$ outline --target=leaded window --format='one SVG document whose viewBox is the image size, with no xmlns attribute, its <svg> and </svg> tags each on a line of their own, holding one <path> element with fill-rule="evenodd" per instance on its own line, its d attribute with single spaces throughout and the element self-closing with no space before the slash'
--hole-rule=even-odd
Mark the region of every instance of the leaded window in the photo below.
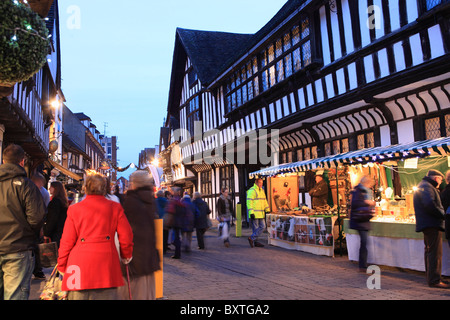
<svg viewBox="0 0 450 320">
<path fill-rule="evenodd" d="M 297 22 L 294 26 L 285 31 L 282 35 L 266 45 L 264 49 L 255 56 L 246 61 L 236 69 L 234 73 L 230 75 L 226 84 L 225 97 L 227 113 L 247 103 L 260 94 L 260 92 L 266 91 L 277 84 L 284 81 L 294 73 L 306 67 L 312 63 L 311 33 L 310 28 L 310 21 L 308 17 L 304 17 Z"/>
<path fill-rule="evenodd" d="M 440 122 L 439 116 L 434 118 L 428 119 L 425 120 L 425 133 L 426 139 L 436 139 L 441 137 Z"/>
</svg>

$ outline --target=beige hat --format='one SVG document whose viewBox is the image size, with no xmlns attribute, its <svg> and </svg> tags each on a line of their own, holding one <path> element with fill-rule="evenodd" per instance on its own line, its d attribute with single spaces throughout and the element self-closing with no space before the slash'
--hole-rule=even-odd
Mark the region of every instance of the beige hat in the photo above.
<svg viewBox="0 0 450 320">
<path fill-rule="evenodd" d="M 143 170 L 140 170 L 136 171 L 130 175 L 130 182 L 133 183 L 133 184 L 135 188 L 148 187 L 152 187 L 153 185 L 153 179 L 152 177 L 147 171 Z"/>
</svg>

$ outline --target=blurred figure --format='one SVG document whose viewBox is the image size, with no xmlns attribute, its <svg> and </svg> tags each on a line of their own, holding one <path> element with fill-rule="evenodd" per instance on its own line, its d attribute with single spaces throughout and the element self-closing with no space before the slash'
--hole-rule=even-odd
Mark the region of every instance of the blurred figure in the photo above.
<svg viewBox="0 0 450 320">
<path fill-rule="evenodd" d="M 39 188 L 39 190 L 43 198 L 46 211 L 48 205 L 50 201 L 50 195 L 48 191 L 44 186 L 46 185 L 46 180 L 44 176 L 40 173 L 36 172 L 31 179 L 35 185 Z M 35 267 L 33 273 L 34 279 L 41 280 L 45 280 L 46 278 L 44 273 L 42 269 L 41 263 L 39 258 L 35 258 Z M 41 243 L 43 239 L 43 232 L 42 227 L 37 240 L 35 250 L 34 248 L 35 257 L 39 257 L 39 252 L 38 243 Z M 45 222 L 45 216 L 44 219 Z"/>
<path fill-rule="evenodd" d="M 194 226 L 195 214 L 196 207 L 194 206 L 188 193 L 186 192 L 181 201 L 185 205 L 186 209 L 186 213 L 184 217 L 184 221 L 182 231 L 182 246 L 185 252 L 190 252 L 191 250 L 192 234 L 194 230 Z"/>
<path fill-rule="evenodd" d="M 45 178 L 41 173 L 37 172 L 36 172 L 31 179 L 36 185 L 38 187 L 41 194 L 44 200 L 44 203 L 46 207 L 47 207 L 50 201 L 50 196 L 49 192 L 45 187 L 45 186 L 47 182 Z"/>
<path fill-rule="evenodd" d="M 167 227 L 168 228 L 172 229 L 174 237 L 175 253 L 172 257 L 174 259 L 181 259 L 181 231 L 184 225 L 185 215 L 186 217 L 187 210 L 186 206 L 181 202 L 181 188 L 176 187 L 172 189 L 173 195 L 167 207 L 167 213 L 171 217 L 167 220 L 170 221 Z"/>
<path fill-rule="evenodd" d="M 442 265 L 442 232 L 445 231 L 444 226 L 445 212 L 439 195 L 438 189 L 444 178 L 443 174 L 436 170 L 429 170 L 427 174 L 419 184 L 417 190 L 415 191 L 413 200 L 416 219 L 416 232 L 423 232 L 425 248 L 425 255 L 424 257 L 427 282 L 430 287 L 445 288 L 450 288 L 448 284 L 442 281 L 441 277 Z"/>
<path fill-rule="evenodd" d="M 62 291 L 68 291 L 68 300 L 114 300 L 118 298 L 117 288 L 124 285 L 118 253 L 114 241 L 114 235 L 117 231 L 120 244 L 120 255 L 124 264 L 128 263 L 132 260 L 133 244 L 133 232 L 120 204 L 109 200 L 105 199 L 106 180 L 101 174 L 89 174 L 86 179 L 85 186 L 86 196 L 84 200 L 69 207 L 62 237 L 60 243 L 58 262 L 58 269 L 63 275 Z"/>
<path fill-rule="evenodd" d="M 446 212 L 445 217 L 445 235 L 449 245 L 450 247 L 450 170 L 448 170 L 445 175 L 446 187 L 442 190 L 440 195 L 441 197 L 442 204 L 445 212 Z"/>
<path fill-rule="evenodd" d="M 221 236 L 224 240 L 224 244 L 226 247 L 230 247 L 229 234 L 231 226 L 231 221 L 234 214 L 233 204 L 229 196 L 229 192 L 228 188 L 222 188 L 220 197 L 218 198 L 217 205 L 217 209 L 218 219 L 222 226 L 223 227 L 219 227 L 219 232 Z M 227 234 L 222 234 L 226 230 Z M 225 223 L 227 228 L 225 228 Z"/>
<path fill-rule="evenodd" d="M 43 227 L 44 233 L 44 240 L 56 242 L 59 248 L 61 238 L 63 231 L 65 222 L 67 215 L 68 205 L 68 198 L 64 187 L 61 182 L 57 181 L 53 181 L 50 185 L 51 200 L 48 206 L 48 211 L 46 220 Z"/>
<path fill-rule="evenodd" d="M 360 236 L 359 265 L 360 272 L 366 272 L 367 268 L 367 261 L 368 253 L 367 246 L 368 234 L 370 229 L 370 221 L 373 217 L 375 213 L 375 202 L 373 199 L 373 193 L 372 189 L 376 182 L 369 176 L 363 176 L 360 181 L 360 182 L 351 192 L 352 198 L 351 202 L 350 223 L 350 229 L 357 230 Z"/>
<path fill-rule="evenodd" d="M 198 245 L 198 249 L 205 249 L 204 236 L 206 230 L 210 227 L 208 223 L 209 219 L 208 215 L 212 212 L 211 211 L 207 203 L 203 200 L 200 192 L 195 192 L 193 196 L 193 203 L 196 209 L 195 210 L 196 213 L 194 226 L 195 226 Z"/>
<path fill-rule="evenodd" d="M 158 215 L 159 219 L 163 219 L 164 216 L 166 212 L 166 208 L 168 203 L 168 199 L 165 196 L 165 195 L 164 191 L 160 190 L 157 193 L 156 203 Z M 165 229 L 163 229 L 163 253 L 166 253 L 167 249 L 168 243 L 169 230 Z"/>
<path fill-rule="evenodd" d="M 156 297 L 155 279 L 154 272 L 160 269 L 160 260 L 158 252 L 156 248 L 155 221 L 157 211 L 154 198 L 152 178 L 146 171 L 137 171 L 130 175 L 130 185 L 125 198 L 124 205 L 124 211 L 127 218 L 133 231 L 134 238 L 133 257 L 132 261 L 128 264 L 129 270 L 131 294 L 133 300 L 154 300 Z M 119 288 L 119 298 L 126 300 L 129 296 L 128 288 L 126 285 Z M 123 277 L 127 276 L 126 271 L 124 266 L 122 266 Z"/>
<path fill-rule="evenodd" d="M 109 177 L 105 179 L 107 179 L 106 188 L 106 192 L 105 197 L 109 200 L 119 203 L 123 204 L 122 203 L 117 195 L 112 193 L 111 181 Z"/>
</svg>

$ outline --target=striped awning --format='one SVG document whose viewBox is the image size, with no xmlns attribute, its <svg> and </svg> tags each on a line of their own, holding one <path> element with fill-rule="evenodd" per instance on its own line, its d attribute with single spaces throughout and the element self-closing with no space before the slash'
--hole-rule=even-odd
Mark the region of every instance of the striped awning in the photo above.
<svg viewBox="0 0 450 320">
<path fill-rule="evenodd" d="M 432 140 L 428 140 L 404 144 L 400 144 L 382 147 L 377 147 L 359 150 L 331 156 L 285 164 L 262 169 L 258 171 L 249 174 L 250 178 L 254 178 L 258 176 L 271 176 L 284 173 L 302 172 L 317 169 L 327 169 L 336 167 L 340 165 L 346 165 L 365 164 L 371 162 L 376 162 L 380 163 L 386 161 L 418 157 L 433 156 L 441 156 L 450 155 L 450 137 L 446 137 Z"/>
</svg>

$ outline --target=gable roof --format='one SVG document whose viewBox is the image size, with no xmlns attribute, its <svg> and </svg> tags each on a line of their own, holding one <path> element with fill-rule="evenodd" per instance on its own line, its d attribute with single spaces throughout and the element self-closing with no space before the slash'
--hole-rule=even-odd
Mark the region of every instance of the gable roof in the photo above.
<svg viewBox="0 0 450 320">
<path fill-rule="evenodd" d="M 288 0 L 272 19 L 255 34 L 244 34 L 210 31 L 193 30 L 180 28 L 176 29 L 175 47 L 173 56 L 171 82 L 170 84 L 168 110 L 170 114 L 179 107 L 179 101 L 185 69 L 186 58 L 191 59 L 194 68 L 203 86 L 207 87 L 219 77 L 231 66 L 271 33 L 275 28 L 281 24 L 289 17 L 312 1 L 313 0 Z"/>
<path fill-rule="evenodd" d="M 223 63 L 224 59 L 226 60 L 235 55 L 236 51 L 243 47 L 253 36 L 252 34 L 242 34 L 222 32 L 208 31 L 193 30 L 177 28 L 177 33 L 186 51 L 187 55 L 191 60 L 194 67 L 202 84 L 208 84 L 214 79 Z"/>
</svg>

